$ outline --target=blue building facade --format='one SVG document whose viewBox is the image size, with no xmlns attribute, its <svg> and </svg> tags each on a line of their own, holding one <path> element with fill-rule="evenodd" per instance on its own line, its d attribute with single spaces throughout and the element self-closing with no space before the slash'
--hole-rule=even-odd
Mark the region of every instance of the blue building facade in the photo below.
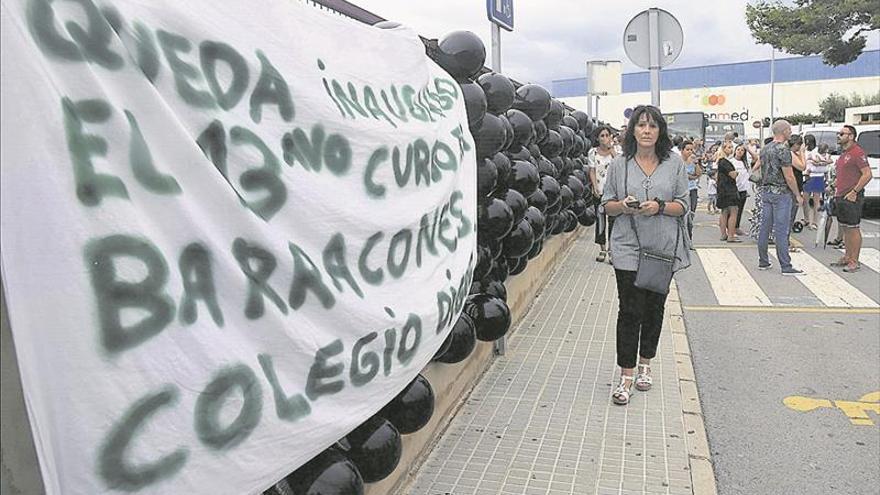
<svg viewBox="0 0 880 495">
<path fill-rule="evenodd" d="M 723 64 L 694 67 L 661 70 L 661 89 L 665 91 L 681 89 L 709 87 L 740 86 L 770 83 L 770 60 Z M 777 83 L 870 77 L 880 76 L 880 50 L 865 51 L 852 63 L 835 67 L 824 64 L 820 55 L 777 59 L 775 63 L 775 79 Z M 587 92 L 587 78 L 573 78 L 552 81 L 552 93 L 554 97 L 561 98 L 584 96 Z M 622 93 L 650 92 L 650 79 L 648 71 L 622 74 Z"/>
</svg>

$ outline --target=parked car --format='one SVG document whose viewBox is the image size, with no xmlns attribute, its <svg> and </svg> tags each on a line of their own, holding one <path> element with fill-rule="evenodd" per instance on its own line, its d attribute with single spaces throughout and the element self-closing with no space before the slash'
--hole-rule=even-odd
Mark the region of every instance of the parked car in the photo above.
<svg viewBox="0 0 880 495">
<path fill-rule="evenodd" d="M 880 125 L 855 125 L 857 132 L 857 143 L 865 150 L 872 173 L 872 180 L 865 186 L 865 208 L 875 212 L 880 210 Z M 837 135 L 843 124 L 838 125 L 804 128 L 802 134 L 815 136 L 818 144 L 827 143 L 832 155 L 835 159 L 841 154 L 837 142 Z"/>
</svg>

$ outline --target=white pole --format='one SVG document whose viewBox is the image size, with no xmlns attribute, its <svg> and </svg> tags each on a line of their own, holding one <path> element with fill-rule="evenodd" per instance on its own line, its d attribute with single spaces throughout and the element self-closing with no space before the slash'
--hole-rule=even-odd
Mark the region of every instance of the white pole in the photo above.
<svg viewBox="0 0 880 495">
<path fill-rule="evenodd" d="M 501 74 L 501 29 L 499 25 L 491 21 L 491 33 L 492 55 L 491 68 L 497 73 Z M 493 349 L 495 354 L 501 356 L 505 355 L 506 351 L 506 337 L 503 336 L 493 342 Z"/>
<path fill-rule="evenodd" d="M 592 84 L 593 66 L 593 62 L 587 62 L 586 73 L 587 96 L 586 107 L 586 112 L 591 118 L 594 117 L 593 110 L 593 89 Z"/>
<path fill-rule="evenodd" d="M 775 48 L 771 46 L 770 78 L 770 116 L 771 126 L 775 119 L 775 52 Z"/>
<path fill-rule="evenodd" d="M 493 22 L 491 26 L 492 61 L 491 62 L 492 69 L 497 73 L 501 73 L 501 27 Z"/>
<path fill-rule="evenodd" d="M 651 99 L 652 105 L 659 108 L 660 104 L 660 60 L 659 25 L 659 11 L 655 8 L 648 9 L 649 15 L 649 63 L 650 71 Z"/>
</svg>

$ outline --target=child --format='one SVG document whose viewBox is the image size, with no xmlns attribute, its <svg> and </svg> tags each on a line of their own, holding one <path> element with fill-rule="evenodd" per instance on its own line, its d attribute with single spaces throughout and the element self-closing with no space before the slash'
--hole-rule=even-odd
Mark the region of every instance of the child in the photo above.
<svg viewBox="0 0 880 495">
<path fill-rule="evenodd" d="M 708 201 L 707 205 L 709 214 L 713 214 L 718 213 L 718 209 L 716 208 L 717 190 L 717 185 L 714 176 L 710 175 L 708 178 Z"/>
<path fill-rule="evenodd" d="M 834 163 L 829 153 L 829 146 L 826 142 L 818 145 L 818 152 L 822 160 L 826 165 Z"/>
</svg>

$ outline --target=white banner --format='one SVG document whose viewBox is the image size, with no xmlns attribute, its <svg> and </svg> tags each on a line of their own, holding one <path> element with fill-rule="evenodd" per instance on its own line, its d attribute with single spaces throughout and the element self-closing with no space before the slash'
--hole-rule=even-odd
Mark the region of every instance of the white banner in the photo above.
<svg viewBox="0 0 880 495">
<path fill-rule="evenodd" d="M 118 2 L 6 0 L 2 1 L 2 279 L 40 466 L 48 493 L 255 493 L 268 487 L 377 412 L 428 363 L 456 319 L 470 285 L 475 247 L 476 194 L 474 149 L 458 84 L 427 57 L 417 34 L 405 28 L 382 30 L 291 0 Z"/>
</svg>

